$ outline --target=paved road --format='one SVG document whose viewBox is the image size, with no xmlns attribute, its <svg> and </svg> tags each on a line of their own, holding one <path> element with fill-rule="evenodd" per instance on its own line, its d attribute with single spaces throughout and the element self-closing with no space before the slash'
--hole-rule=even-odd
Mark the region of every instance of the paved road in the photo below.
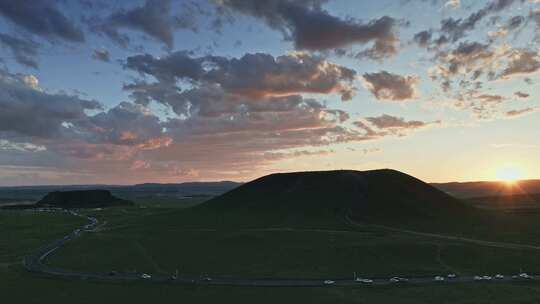
<svg viewBox="0 0 540 304">
<path fill-rule="evenodd" d="M 159 275 L 152 275 L 148 278 L 143 278 L 141 273 L 95 273 L 75 271 L 49 266 L 44 263 L 47 257 L 64 246 L 65 244 L 98 227 L 99 222 L 96 218 L 82 215 L 74 211 L 62 211 L 89 220 L 87 224 L 64 237 L 46 245 L 24 259 L 24 266 L 30 272 L 65 278 L 108 282 L 145 281 L 151 283 L 192 285 L 252 286 L 271 287 L 324 287 L 328 288 L 334 286 L 357 286 L 361 285 L 378 286 L 390 285 L 401 286 L 409 284 L 417 284 L 415 285 L 490 282 L 540 281 L 540 275 L 533 275 L 525 277 L 514 274 L 508 274 L 498 279 L 491 277 L 476 278 L 472 276 L 461 276 L 453 278 L 444 277 L 441 281 L 435 280 L 435 276 L 417 277 L 408 277 L 398 281 L 392 281 L 390 277 L 377 277 L 363 278 L 371 281 L 357 282 L 351 277 L 347 278 L 329 278 L 313 279 L 291 278 L 246 278 L 227 276 L 208 277 L 180 276 L 176 277 Z M 505 244 L 492 242 L 416 232 L 412 231 L 402 230 L 384 226 L 385 228 L 397 231 L 425 236 L 451 239 L 461 241 L 473 242 L 480 245 L 492 246 Z M 540 247 L 515 244 L 506 244 L 510 247 L 503 248 L 517 248 L 540 249 Z"/>
</svg>

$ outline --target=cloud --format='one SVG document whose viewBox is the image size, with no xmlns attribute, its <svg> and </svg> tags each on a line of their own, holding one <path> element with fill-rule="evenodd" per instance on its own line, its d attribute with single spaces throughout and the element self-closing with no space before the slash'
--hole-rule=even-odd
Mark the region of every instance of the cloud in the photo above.
<svg viewBox="0 0 540 304">
<path fill-rule="evenodd" d="M 166 45 L 169 49 L 173 48 L 174 42 L 174 30 L 179 29 L 189 29 L 193 31 L 197 30 L 193 16 L 192 8 L 186 3 L 182 3 L 182 9 L 186 12 L 180 16 L 173 16 L 171 13 L 171 0 L 146 0 L 145 4 L 128 10 L 122 9 L 112 13 L 106 20 L 99 22 L 93 26 L 94 30 L 104 34 L 123 47 L 127 47 L 130 41 L 128 36 L 119 32 L 121 28 L 142 32 Z"/>
<path fill-rule="evenodd" d="M 0 151 L 5 150 L 3 151 L 10 150 L 22 152 L 37 152 L 46 151 L 46 147 L 40 145 L 36 145 L 31 143 L 23 143 L 13 142 L 6 140 L 0 139 Z"/>
<path fill-rule="evenodd" d="M 494 53 L 489 49 L 489 45 L 484 44 L 476 42 L 462 42 L 453 50 L 451 52 L 447 58 L 449 64 L 448 67 L 448 73 L 453 74 L 459 73 L 461 69 L 465 69 L 465 72 L 469 72 L 476 67 L 476 64 L 479 64 L 479 68 L 481 69 L 485 63 L 489 61 L 494 57 Z"/>
<path fill-rule="evenodd" d="M 505 99 L 503 96 L 499 95 L 481 94 L 483 95 L 476 96 L 476 99 L 483 103 L 500 103 Z"/>
<path fill-rule="evenodd" d="M 380 129 L 390 129 L 394 128 L 405 129 L 415 129 L 424 127 L 428 124 L 424 122 L 412 120 L 413 121 L 406 121 L 404 118 L 392 116 L 386 114 L 376 117 L 368 117 L 365 119 L 373 125 Z"/>
<path fill-rule="evenodd" d="M 506 112 L 505 115 L 512 118 L 524 115 L 530 113 L 531 113 L 537 110 L 537 108 L 528 107 L 528 108 L 521 109 L 515 110 L 511 110 Z"/>
<path fill-rule="evenodd" d="M 86 123 L 78 125 L 79 132 L 91 134 L 87 141 L 98 143 L 110 143 L 119 145 L 134 146 L 147 149 L 155 147 L 159 148 L 162 144 L 166 145 L 169 140 L 161 140 L 163 136 L 162 127 L 158 118 L 143 107 L 136 104 L 126 102 L 122 102 L 108 111 L 99 113 L 93 116 L 89 117 Z"/>
<path fill-rule="evenodd" d="M 30 39 L 24 40 L 8 34 L 0 33 L 0 44 L 7 48 L 11 51 L 17 62 L 23 65 L 37 69 L 38 68 L 38 64 L 35 57 L 37 56 L 37 50 L 40 46 L 39 44 Z"/>
<path fill-rule="evenodd" d="M 109 62 L 110 60 L 110 55 L 107 49 L 94 49 L 92 53 L 92 59 L 93 59 L 105 62 Z"/>
<path fill-rule="evenodd" d="M 515 16 L 511 18 L 505 24 L 499 27 L 496 31 L 492 31 L 488 32 L 488 36 L 493 39 L 497 38 L 504 37 L 509 34 L 509 33 L 518 29 L 524 24 L 526 23 L 526 18 L 522 16 Z"/>
<path fill-rule="evenodd" d="M 472 112 L 477 118 L 483 120 L 487 120 L 495 118 L 500 116 L 500 108 L 503 103 L 507 98 L 501 95 L 491 94 L 482 94 L 474 90 L 469 90 L 464 93 L 457 96 L 457 99 L 454 104 L 458 109 L 468 110 Z"/>
<path fill-rule="evenodd" d="M 174 110 L 176 115 L 158 118 L 144 103 L 123 102 L 107 110 L 102 110 L 98 102 L 59 93 L 42 91 L 36 76 L 13 74 L 3 71 L 0 75 L 0 136 L 4 153 L 0 153 L 0 165 L 36 164 L 73 172 L 72 182 L 93 183 L 92 178 L 98 176 L 101 182 L 116 180 L 120 174 L 125 176 L 125 182 L 140 182 L 146 180 L 172 181 L 176 179 L 191 178 L 200 172 L 207 177 L 222 177 L 228 174 L 252 174 L 280 159 L 308 155 L 304 150 L 308 147 L 323 147 L 338 143 L 362 141 L 372 139 L 361 132 L 343 125 L 350 118 L 346 112 L 328 107 L 315 99 L 304 97 L 294 92 L 332 91 L 354 77 L 354 73 L 315 56 L 297 53 L 277 58 L 257 55 L 230 59 L 219 57 L 190 58 L 203 66 L 201 73 L 197 67 L 190 73 L 185 64 L 174 66 L 171 72 L 163 69 L 172 62 L 192 62 L 181 57 L 162 62 L 158 59 L 137 61 L 140 71 L 152 72 L 157 82 L 151 85 L 141 80 L 125 87 L 155 100 L 159 100 Z M 59 178 L 55 170 L 34 179 L 53 181 Z M 247 94 L 242 88 L 252 88 L 268 93 L 262 94 Z M 243 73 L 247 79 L 245 85 L 240 78 Z M 253 67 L 256 74 L 250 74 L 249 66 Z M 179 88 L 177 84 L 186 84 L 186 88 Z M 134 101 L 140 101 L 133 95 Z"/>
<path fill-rule="evenodd" d="M 364 131 L 366 136 L 373 138 L 377 138 L 391 135 L 404 136 L 414 130 L 424 128 L 436 124 L 440 124 L 441 121 L 426 122 L 415 120 L 408 121 L 401 117 L 392 116 L 387 114 L 383 114 L 375 117 L 366 117 L 353 123 L 355 126 Z"/>
<path fill-rule="evenodd" d="M 379 58 L 393 54 L 395 50 L 393 46 L 397 38 L 394 33 L 397 23 L 395 19 L 386 16 L 363 23 L 352 19 L 344 20 L 332 15 L 321 7 L 324 1 L 312 0 L 293 1 L 289 0 L 263 1 L 224 0 L 219 2 L 223 7 L 242 14 L 249 15 L 262 20 L 271 28 L 281 31 L 286 39 L 293 41 L 297 49 L 306 50 L 328 50 L 356 44 L 365 44 L 373 41 L 375 45 L 367 55 Z"/>
<path fill-rule="evenodd" d="M 520 98 L 527 98 L 531 95 L 530 94 L 523 92 L 519 91 L 517 91 L 513 94 L 517 97 Z"/>
<path fill-rule="evenodd" d="M 178 98 L 179 90 L 175 84 L 176 80 L 186 79 L 191 81 L 213 83 L 220 86 L 227 93 L 247 98 L 255 98 L 275 96 L 282 96 L 306 93 L 317 93 L 322 94 L 335 93 L 340 94 L 343 100 L 350 100 L 354 94 L 352 83 L 356 76 L 356 71 L 329 62 L 321 57 L 304 53 L 296 53 L 276 57 L 263 53 L 247 54 L 239 58 L 229 58 L 213 56 L 195 57 L 184 51 L 180 51 L 158 59 L 148 54 L 129 57 L 126 62 L 125 67 L 146 75 L 151 75 L 158 79 L 158 83 L 150 84 L 141 82 L 129 85 L 124 88 L 134 91 L 140 101 L 146 102 L 150 99 L 158 99 L 165 102 L 170 98 Z M 149 94 L 157 98 L 149 98 Z"/>
<path fill-rule="evenodd" d="M 56 7 L 56 1 L 36 0 L 34 1 L 0 1 L 0 14 L 11 21 L 15 24 L 25 29 L 29 32 L 47 38 L 56 38 L 71 42 L 82 42 L 85 40 L 84 33 Z"/>
<path fill-rule="evenodd" d="M 540 57 L 536 51 L 525 49 L 520 49 L 514 51 L 511 56 L 510 61 L 507 66 L 507 67 L 503 69 L 499 76 L 500 78 L 507 79 L 514 76 L 521 75 L 526 75 L 536 73 L 540 68 Z"/>
<path fill-rule="evenodd" d="M 448 0 L 445 4 L 445 5 L 443 6 L 448 7 L 455 9 L 460 7 L 460 4 L 461 6 L 460 0 Z"/>
<path fill-rule="evenodd" d="M 37 79 L 33 76 L 27 76 L 16 74 L 12 74 L 6 71 L 0 71 L 0 109 L 0 134 L 45 138 L 52 138 L 58 136 L 66 130 L 62 125 L 64 123 L 74 122 L 86 118 L 85 110 L 93 110 L 98 109 L 102 106 L 97 102 L 92 100 L 86 100 L 73 96 L 62 94 L 52 94 L 44 92 L 39 89 Z"/>
<path fill-rule="evenodd" d="M 432 36 L 432 32 L 429 30 L 425 30 L 420 32 L 419 32 L 414 35 L 413 40 L 415 42 L 421 47 L 427 48 L 431 42 Z"/>
<path fill-rule="evenodd" d="M 440 31 L 445 34 L 449 36 L 450 40 L 456 41 L 464 37 L 466 33 L 474 29 L 478 23 L 482 20 L 487 16 L 491 14 L 500 12 L 506 9 L 519 0 L 494 0 L 489 2 L 483 7 L 478 11 L 471 13 L 466 19 L 460 18 L 456 19 L 452 18 L 443 19 L 441 22 L 441 26 Z"/>
<path fill-rule="evenodd" d="M 490 80 L 494 80 L 501 67 L 507 59 L 512 50 L 508 45 L 495 46 L 491 44 L 487 44 L 476 42 L 465 41 L 460 43 L 455 47 L 443 50 L 437 50 L 433 60 L 437 63 L 429 69 L 429 75 L 432 80 L 439 81 L 442 89 L 446 93 L 454 93 L 459 94 L 464 90 L 477 90 L 481 88 L 482 84 L 482 76 Z M 457 91 L 454 91 L 454 84 L 458 85 Z"/>
<path fill-rule="evenodd" d="M 416 85 L 419 79 L 415 76 L 403 76 L 387 72 L 387 70 L 375 73 L 365 73 L 363 76 L 365 87 L 379 100 L 403 101 L 416 98 Z"/>
</svg>

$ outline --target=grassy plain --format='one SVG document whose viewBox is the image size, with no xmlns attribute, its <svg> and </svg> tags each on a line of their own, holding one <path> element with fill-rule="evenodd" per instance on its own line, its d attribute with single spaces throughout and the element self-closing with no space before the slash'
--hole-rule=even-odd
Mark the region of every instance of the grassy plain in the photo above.
<svg viewBox="0 0 540 304">
<path fill-rule="evenodd" d="M 116 208 L 99 211 L 85 211 L 97 216 L 104 225 L 98 232 L 87 234 L 61 250 L 49 260 L 51 264 L 75 269 L 102 270 L 135 270 L 153 273 L 170 273 L 178 267 L 182 273 L 197 274 L 227 274 L 243 276 L 295 276 L 300 277 L 351 276 L 353 271 L 369 275 L 471 273 L 517 272 L 521 268 L 531 271 L 540 271 L 539 251 L 487 247 L 442 239 L 423 237 L 376 228 L 368 225 L 352 228 L 335 218 L 285 218 L 269 214 L 265 217 L 247 220 L 244 215 L 202 213 L 189 209 L 178 209 L 152 203 L 141 208 Z M 471 284 L 392 287 L 314 288 L 187 287 L 137 283 L 110 284 L 49 278 L 27 273 L 20 264 L 22 257 L 48 241 L 60 237 L 81 224 L 81 219 L 58 214 L 38 214 L 21 211 L 1 211 L 0 216 L 0 292 L 7 303 L 116 303 L 120 302 L 139 303 L 178 301 L 189 303 L 278 303 L 538 303 L 540 299 L 540 286 L 536 283 L 523 283 Z M 535 244 L 540 244 L 540 239 L 535 232 L 540 228 L 539 213 L 530 212 L 526 214 L 511 215 L 501 214 L 493 219 L 493 226 L 500 229 L 477 229 L 472 236 L 493 239 Z"/>
</svg>

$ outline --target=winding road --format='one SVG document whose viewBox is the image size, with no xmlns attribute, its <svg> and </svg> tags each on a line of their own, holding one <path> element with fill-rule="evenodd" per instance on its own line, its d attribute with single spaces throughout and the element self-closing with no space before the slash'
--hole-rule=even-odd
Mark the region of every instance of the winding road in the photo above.
<svg viewBox="0 0 540 304">
<path fill-rule="evenodd" d="M 191 276 L 183 276 L 144 275 L 140 273 L 106 273 L 98 272 L 94 273 L 75 271 L 49 266 L 44 263 L 48 256 L 61 248 L 69 242 L 98 227 L 99 221 L 93 217 L 82 215 L 74 211 L 61 211 L 87 219 L 89 223 L 60 239 L 56 240 L 39 249 L 35 253 L 24 258 L 24 267 L 30 272 L 62 278 L 108 282 L 118 282 L 135 281 L 153 283 L 191 285 L 251 286 L 270 287 L 319 287 L 346 286 L 384 286 L 388 285 L 401 286 L 411 284 L 420 285 L 427 285 L 460 283 L 499 282 L 540 281 L 540 275 L 513 274 L 496 277 L 489 276 L 472 276 L 440 277 L 431 276 L 398 278 L 382 277 L 359 278 L 355 281 L 353 277 L 345 278 L 329 278 L 313 279 L 291 278 L 247 278 L 227 276 L 199 277 Z M 486 246 L 515 249 L 529 249 L 540 250 L 540 247 L 527 245 L 502 243 L 449 236 L 405 230 L 384 226 L 375 226 L 396 232 L 407 233 L 427 237 L 440 238 L 471 243 Z M 357 225 L 352 221 L 346 217 L 350 225 Z"/>
</svg>

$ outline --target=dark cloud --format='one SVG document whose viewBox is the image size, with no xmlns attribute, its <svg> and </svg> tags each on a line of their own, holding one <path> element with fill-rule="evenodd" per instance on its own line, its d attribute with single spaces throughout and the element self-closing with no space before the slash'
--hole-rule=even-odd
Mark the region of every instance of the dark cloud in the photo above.
<svg viewBox="0 0 540 304">
<path fill-rule="evenodd" d="M 178 51 L 162 58 L 157 58 L 149 54 L 139 55 L 127 57 L 125 67 L 141 73 L 153 76 L 161 81 L 172 82 L 179 78 L 187 78 L 195 80 L 200 80 L 205 73 L 202 64 L 206 58 L 204 57 L 199 58 L 194 57 L 192 53 L 185 51 Z"/>
<path fill-rule="evenodd" d="M 456 49 L 452 50 L 448 69 L 449 73 L 454 74 L 458 72 L 462 67 L 469 71 L 477 62 L 484 62 L 494 57 L 494 53 L 489 49 L 489 45 L 476 42 L 461 42 Z"/>
<path fill-rule="evenodd" d="M 420 47 L 424 47 L 424 48 L 428 47 L 431 42 L 432 36 L 432 32 L 428 30 L 424 30 L 424 31 L 419 32 L 414 35 L 413 41 L 417 43 Z"/>
<path fill-rule="evenodd" d="M 219 2 L 225 7 L 234 11 L 261 19 L 269 26 L 282 32 L 286 39 L 294 41 L 296 49 L 317 50 L 326 50 L 338 48 L 354 44 L 365 44 L 374 41 L 374 47 L 365 56 L 380 58 L 392 55 L 396 52 L 395 45 L 397 39 L 394 33 L 397 23 L 395 19 L 386 16 L 363 23 L 352 19 L 344 20 L 332 15 L 321 7 L 322 1 L 313 0 L 293 1 L 289 0 L 261 1 L 226 0 Z"/>
<path fill-rule="evenodd" d="M 517 97 L 520 98 L 527 98 L 531 95 L 530 94 L 523 92 L 519 91 L 517 91 L 513 94 Z"/>
<path fill-rule="evenodd" d="M 503 95 L 489 94 L 484 94 L 471 90 L 457 96 L 456 99 L 455 106 L 459 109 L 470 111 L 476 118 L 483 120 L 487 120 L 499 117 L 501 111 L 501 107 L 506 99 Z"/>
<path fill-rule="evenodd" d="M 448 18 L 441 21 L 441 32 L 449 36 L 450 40 L 456 41 L 464 37 L 466 33 L 474 29 L 478 23 L 491 14 L 500 12 L 505 9 L 509 7 L 514 3 L 521 0 L 494 0 L 489 2 L 479 10 L 471 14 L 465 19 L 461 18 L 457 19 L 452 18 Z"/>
<path fill-rule="evenodd" d="M 540 69 L 540 58 L 539 54 L 535 51 L 526 49 L 519 49 L 514 51 L 511 55 L 510 60 L 508 64 L 501 72 L 499 76 L 501 78 L 509 78 L 518 75 L 526 75 L 530 74 L 535 73 Z"/>
<path fill-rule="evenodd" d="M 488 32 L 488 36 L 492 39 L 494 39 L 507 36 L 509 34 L 514 31 L 518 30 L 525 24 L 527 20 L 525 17 L 521 16 L 514 16 L 509 19 L 505 24 L 498 26 L 499 28 L 495 31 Z M 496 25 L 498 21 L 494 21 L 494 25 Z"/>
<path fill-rule="evenodd" d="M 87 121 L 83 124 L 78 125 L 80 133 L 86 132 L 92 136 L 86 140 L 91 143 L 109 143 L 118 145 L 135 146 L 148 149 L 152 148 L 152 143 L 156 144 L 171 143 L 163 135 L 161 123 L 157 117 L 143 107 L 139 105 L 126 102 L 122 102 L 109 110 L 89 117 Z"/>
<path fill-rule="evenodd" d="M 479 88 L 483 83 L 478 79 L 485 74 L 488 79 L 493 79 L 496 72 L 499 67 L 501 62 L 509 52 L 503 48 L 495 48 L 490 44 L 486 44 L 475 42 L 466 41 L 460 43 L 452 49 L 440 50 L 435 54 L 434 60 L 437 64 L 430 69 L 430 77 L 434 80 L 438 80 L 444 92 L 449 93 L 454 89 L 452 84 L 458 84 L 460 89 L 469 89 L 472 87 Z"/>
<path fill-rule="evenodd" d="M 56 7 L 57 1 L 35 0 L 33 1 L 0 1 L 0 14 L 14 23 L 32 33 L 47 38 L 57 38 L 72 42 L 82 42 L 85 40 L 84 33 Z"/>
<path fill-rule="evenodd" d="M 374 60 L 381 61 L 381 63 L 384 59 L 392 57 L 398 53 L 398 49 L 399 39 L 393 34 L 383 39 L 379 39 L 374 43 L 372 47 L 365 50 L 361 51 L 356 54 L 356 58 L 368 58 Z"/>
<path fill-rule="evenodd" d="M 392 116 L 386 114 L 376 117 L 368 117 L 365 119 L 373 125 L 380 129 L 390 129 L 394 128 L 405 129 L 414 129 L 423 127 L 427 125 L 425 122 L 412 120 L 413 121 L 406 121 L 404 118 Z"/>
<path fill-rule="evenodd" d="M 123 28 L 131 30 L 140 31 L 151 37 L 163 43 L 170 49 L 174 46 L 174 31 L 177 29 L 188 29 L 193 31 L 197 30 L 194 18 L 193 5 L 191 2 L 182 2 L 182 14 L 174 17 L 171 12 L 171 0 L 147 0 L 143 6 L 136 7 L 130 10 L 122 9 L 113 13 L 104 21 L 95 21 L 94 30 L 103 33 L 123 47 L 127 47 L 130 41 L 129 37 L 125 34 L 120 33 L 119 29 Z"/>
<path fill-rule="evenodd" d="M 392 116 L 387 114 L 383 114 L 375 117 L 367 117 L 354 122 L 354 125 L 365 132 L 365 136 L 372 138 L 377 138 L 391 135 L 404 136 L 411 131 L 442 123 L 441 121 L 425 122 L 424 121 L 412 120 L 408 121 L 401 117 Z"/>
<path fill-rule="evenodd" d="M 417 77 L 413 76 L 403 76 L 387 72 L 387 70 L 375 73 L 365 73 L 363 76 L 365 86 L 377 99 L 382 100 L 404 101 L 416 97 L 416 85 L 418 81 Z"/>
<path fill-rule="evenodd" d="M 51 138 L 59 136 L 68 131 L 65 127 L 67 123 L 75 123 L 81 120 L 85 120 L 87 116 L 84 110 L 93 110 L 100 109 L 101 105 L 98 102 L 90 100 L 84 100 L 77 97 L 63 94 L 52 94 L 44 92 L 39 89 L 38 82 L 35 77 L 12 74 L 5 71 L 0 71 L 0 109 L 0 134 L 12 136 L 23 136 L 41 138 Z"/>
<path fill-rule="evenodd" d="M 510 31 L 514 30 L 518 28 L 525 23 L 526 20 L 525 17 L 521 16 L 515 16 L 511 18 L 506 25 L 505 28 L 506 29 Z"/>
<path fill-rule="evenodd" d="M 511 110 L 506 112 L 505 115 L 508 117 L 516 117 L 520 116 L 533 112 L 537 110 L 536 108 L 528 107 L 530 108 L 526 108 L 517 110 Z"/>
<path fill-rule="evenodd" d="M 485 104 L 486 103 L 500 103 L 505 99 L 504 97 L 500 95 L 483 94 L 481 95 L 476 96 L 476 99 Z"/>
<path fill-rule="evenodd" d="M 98 60 L 105 62 L 109 62 L 110 60 L 110 55 L 107 49 L 94 49 L 91 56 L 93 59 Z"/>
<path fill-rule="evenodd" d="M 211 56 L 195 57 L 184 51 L 180 51 L 159 59 L 147 54 L 129 57 L 126 61 L 126 67 L 142 74 L 154 76 L 162 84 L 136 84 L 126 87 L 140 93 L 143 86 L 150 92 L 157 93 L 161 98 L 174 95 L 178 91 L 174 83 L 179 79 L 185 79 L 197 82 L 206 82 L 218 84 L 228 93 L 249 98 L 257 98 L 271 96 L 293 95 L 303 93 L 339 93 L 343 100 L 351 99 L 354 94 L 354 89 L 351 85 L 356 75 L 355 71 L 329 62 L 318 56 L 300 53 L 275 57 L 265 53 L 247 54 L 240 58 L 229 59 L 224 57 Z"/>
<path fill-rule="evenodd" d="M 10 50 L 15 58 L 17 62 L 23 65 L 34 68 L 38 69 L 38 64 L 36 59 L 37 51 L 40 46 L 38 43 L 30 39 L 21 39 L 8 34 L 0 33 L 0 44 Z"/>
</svg>

